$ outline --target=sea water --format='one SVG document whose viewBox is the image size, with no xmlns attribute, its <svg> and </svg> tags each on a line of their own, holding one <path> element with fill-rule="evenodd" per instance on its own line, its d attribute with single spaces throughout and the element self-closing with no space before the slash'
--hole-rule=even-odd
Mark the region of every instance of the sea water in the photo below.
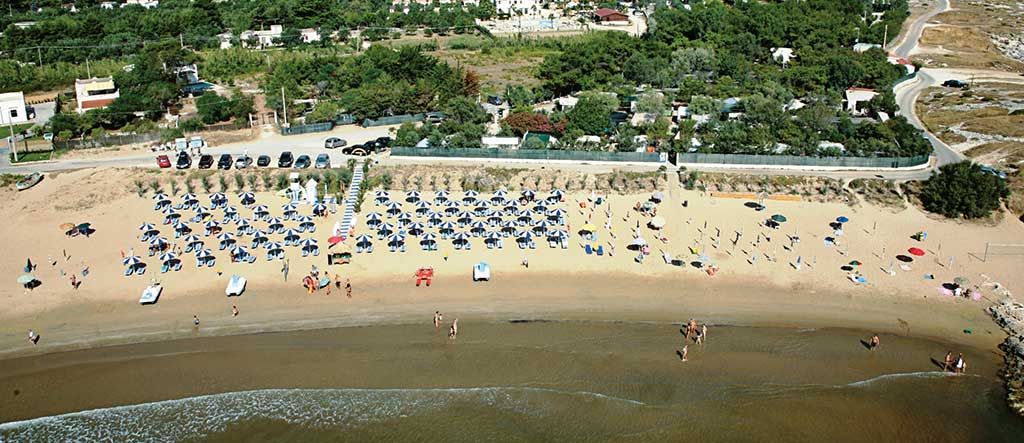
<svg viewBox="0 0 1024 443">
<path fill-rule="evenodd" d="M 10 393 L 0 416 L 18 418 L 0 425 L 0 442 L 127 441 L 137 442 L 234 441 L 626 441 L 1022 441 L 1024 422 L 1007 409 L 994 355 L 984 350 L 961 349 L 970 363 L 968 375 L 944 373 L 939 362 L 950 347 L 931 340 L 884 336 L 881 348 L 871 351 L 860 343 L 867 335 L 857 331 L 713 326 L 703 346 L 683 337 L 677 325 L 565 322 L 548 323 L 460 323 L 460 335 L 454 342 L 430 325 L 374 327 L 202 339 L 138 345 L 9 361 L 11 370 L 0 375 L 0 386 Z M 675 352 L 688 343 L 688 361 L 683 363 Z"/>
</svg>

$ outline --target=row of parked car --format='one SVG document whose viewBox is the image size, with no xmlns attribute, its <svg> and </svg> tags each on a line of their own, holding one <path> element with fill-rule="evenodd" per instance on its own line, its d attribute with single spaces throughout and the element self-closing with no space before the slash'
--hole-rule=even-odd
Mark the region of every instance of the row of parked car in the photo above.
<svg viewBox="0 0 1024 443">
<path fill-rule="evenodd" d="M 389 137 L 383 137 L 360 144 L 348 146 L 345 140 L 333 137 L 325 140 L 325 147 L 329 149 L 343 147 L 342 154 L 364 156 L 387 149 L 393 140 Z M 318 169 L 330 168 L 330 156 L 326 153 L 319 154 L 314 161 L 309 155 L 299 155 L 296 159 L 290 151 L 283 151 L 277 161 L 278 168 L 290 168 L 305 169 L 311 166 Z M 251 167 L 254 161 L 252 157 L 244 155 L 234 158 L 229 154 L 222 154 L 216 161 L 217 169 L 229 170 L 233 166 L 237 169 L 243 169 Z M 192 167 L 193 159 L 186 151 L 180 151 L 174 164 L 177 169 L 188 169 Z M 214 156 L 207 154 L 199 156 L 198 169 L 208 169 L 214 166 Z M 267 167 L 271 166 L 272 158 L 268 155 L 259 155 L 255 160 L 255 167 Z M 168 155 L 158 155 L 157 160 L 159 168 L 170 168 L 172 164 Z"/>
<path fill-rule="evenodd" d="M 278 168 L 292 168 L 305 169 L 311 166 L 320 169 L 330 168 L 330 156 L 325 153 L 319 154 L 314 161 L 309 155 L 301 155 L 296 158 L 290 151 L 283 151 L 277 161 Z M 221 154 L 216 161 L 216 169 L 229 170 L 234 166 L 237 170 L 252 167 L 254 162 L 253 158 L 247 155 L 242 155 L 234 158 L 229 154 Z M 179 152 L 174 166 L 178 169 L 187 169 L 191 168 L 193 161 L 190 155 L 185 151 Z M 198 169 L 208 169 L 214 166 L 214 155 L 205 154 L 200 156 L 198 163 Z M 255 167 L 270 167 L 272 160 L 269 155 L 260 155 L 255 160 Z M 159 155 L 157 159 L 158 167 L 163 168 L 171 168 L 171 162 L 167 155 Z"/>
</svg>

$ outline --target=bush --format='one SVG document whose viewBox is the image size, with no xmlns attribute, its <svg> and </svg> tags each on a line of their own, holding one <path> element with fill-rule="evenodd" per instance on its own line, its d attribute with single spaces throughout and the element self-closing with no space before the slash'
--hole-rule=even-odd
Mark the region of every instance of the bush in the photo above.
<svg viewBox="0 0 1024 443">
<path fill-rule="evenodd" d="M 967 218 L 976 218 L 985 217 L 1000 207 L 1002 199 L 1007 198 L 1010 193 L 1005 181 L 993 174 L 983 171 L 980 165 L 967 161 L 945 165 L 926 182 L 921 192 L 921 199 L 926 210 L 952 218 L 962 217 Z"/>
</svg>

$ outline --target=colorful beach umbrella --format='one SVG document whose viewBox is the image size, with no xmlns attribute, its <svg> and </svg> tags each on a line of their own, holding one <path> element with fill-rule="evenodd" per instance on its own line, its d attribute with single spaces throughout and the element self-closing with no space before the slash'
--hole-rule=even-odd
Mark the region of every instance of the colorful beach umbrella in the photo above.
<svg viewBox="0 0 1024 443">
<path fill-rule="evenodd" d="M 148 223 L 143 223 L 143 224 L 139 226 L 139 230 L 144 232 L 148 232 L 154 230 L 155 228 L 156 227 L 152 224 Z M 72 225 L 67 228 L 63 228 L 64 225 L 61 225 L 62 229 L 69 229 L 75 225 Z"/>
<path fill-rule="evenodd" d="M 130 256 L 123 259 L 122 264 L 126 266 L 133 266 L 137 264 L 142 262 L 141 258 L 137 256 Z"/>
<path fill-rule="evenodd" d="M 849 222 L 849 218 L 845 216 L 841 216 L 836 218 L 836 222 L 841 223 L 845 223 Z"/>
<path fill-rule="evenodd" d="M 197 259 L 201 259 L 211 257 L 213 256 L 212 251 L 209 249 L 201 249 L 203 250 L 196 251 L 195 256 Z"/>
</svg>

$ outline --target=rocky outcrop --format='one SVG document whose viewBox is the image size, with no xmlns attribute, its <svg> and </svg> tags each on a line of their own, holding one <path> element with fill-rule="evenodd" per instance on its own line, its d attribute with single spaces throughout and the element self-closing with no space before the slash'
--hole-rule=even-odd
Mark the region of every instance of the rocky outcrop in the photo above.
<svg viewBox="0 0 1024 443">
<path fill-rule="evenodd" d="M 1004 353 L 1005 366 L 1002 373 L 1006 385 L 1009 405 L 1014 410 L 1020 415 L 1024 415 L 1024 306 L 1016 302 L 1012 297 L 1008 296 L 1000 303 L 990 307 L 989 311 L 995 320 L 1009 335 L 1001 346 Z"/>
</svg>

